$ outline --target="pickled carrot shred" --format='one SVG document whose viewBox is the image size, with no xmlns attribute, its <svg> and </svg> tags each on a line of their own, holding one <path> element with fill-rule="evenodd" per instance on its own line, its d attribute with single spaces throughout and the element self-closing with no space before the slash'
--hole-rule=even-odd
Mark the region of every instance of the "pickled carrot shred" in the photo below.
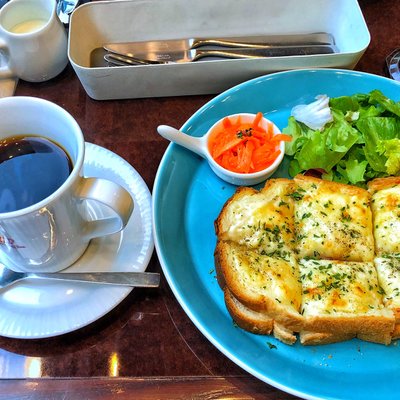
<svg viewBox="0 0 400 400">
<path fill-rule="evenodd" d="M 242 173 L 251 173 L 260 171 L 270 166 L 280 154 L 279 145 L 281 141 L 291 141 L 291 136 L 283 134 L 274 135 L 272 122 L 268 124 L 265 130 L 260 123 L 264 115 L 260 112 L 256 114 L 252 123 L 242 123 L 240 116 L 234 121 L 228 117 L 224 118 L 222 125 L 219 129 L 212 132 L 209 138 L 208 143 L 209 150 L 214 160 L 222 167 L 233 172 Z"/>
</svg>

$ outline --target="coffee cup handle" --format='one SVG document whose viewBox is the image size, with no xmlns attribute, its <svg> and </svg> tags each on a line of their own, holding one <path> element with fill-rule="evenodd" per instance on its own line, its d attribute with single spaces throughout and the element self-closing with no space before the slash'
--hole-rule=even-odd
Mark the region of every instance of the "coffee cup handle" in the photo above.
<svg viewBox="0 0 400 400">
<path fill-rule="evenodd" d="M 134 202 L 129 192 L 118 184 L 108 180 L 100 178 L 86 178 L 82 177 L 76 192 L 76 196 L 81 199 L 89 199 L 97 201 L 111 208 L 116 213 L 117 217 L 106 218 L 87 222 L 83 235 L 85 239 L 90 239 L 115 233 L 121 231 L 127 224 L 134 208 Z"/>
<path fill-rule="evenodd" d="M 4 66 L 0 67 L 0 78 L 10 78 L 14 76 L 13 72 L 12 71 L 7 64 Z M 0 50 L 7 50 L 7 46 L 4 40 L 0 39 Z"/>
</svg>

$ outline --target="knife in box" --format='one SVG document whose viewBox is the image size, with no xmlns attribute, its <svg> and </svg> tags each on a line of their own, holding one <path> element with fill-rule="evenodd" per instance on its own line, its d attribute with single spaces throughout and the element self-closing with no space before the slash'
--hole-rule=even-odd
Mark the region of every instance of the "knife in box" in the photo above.
<svg viewBox="0 0 400 400">
<path fill-rule="evenodd" d="M 296 46 L 291 47 L 256 48 L 244 49 L 209 50 L 191 49 L 193 50 L 172 51 L 162 51 L 132 54 L 130 56 L 122 54 L 112 53 L 111 52 L 104 54 L 104 59 L 111 64 L 122 66 L 127 65 L 180 63 L 197 61 L 205 59 L 211 60 L 216 59 L 257 59 L 269 57 L 302 56 L 306 55 L 327 54 L 331 54 L 335 51 L 329 46 Z"/>
<path fill-rule="evenodd" d="M 196 38 L 173 40 L 164 40 L 117 43 L 108 43 L 103 45 L 104 49 L 110 52 L 131 56 L 144 53 L 153 52 L 162 52 L 181 51 L 200 48 L 203 49 L 236 48 L 262 48 L 296 46 L 329 46 L 334 50 L 335 42 L 333 36 L 328 33 L 312 33 L 308 34 L 277 35 L 219 38 Z"/>
</svg>

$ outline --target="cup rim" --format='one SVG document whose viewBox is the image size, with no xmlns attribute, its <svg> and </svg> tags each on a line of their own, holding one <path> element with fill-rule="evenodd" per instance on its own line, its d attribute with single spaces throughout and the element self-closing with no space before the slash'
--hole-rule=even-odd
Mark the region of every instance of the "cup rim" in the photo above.
<svg viewBox="0 0 400 400">
<path fill-rule="evenodd" d="M 10 37 L 23 37 L 35 35 L 40 33 L 48 27 L 53 18 L 56 11 L 56 0 L 46 0 L 46 2 L 52 1 L 52 9 L 50 14 L 46 21 L 46 23 L 38 29 L 31 32 L 19 33 L 12 32 L 4 27 L 1 20 L 1 14 L 4 14 L 10 7 L 15 5 L 15 4 L 23 2 L 28 3 L 30 0 L 14 0 L 6 3 L 0 10 L 0 30 L 7 33 Z"/>
<path fill-rule="evenodd" d="M 53 109 L 54 111 L 62 114 L 63 118 L 67 119 L 72 131 L 73 131 L 77 140 L 77 156 L 71 172 L 68 177 L 58 189 L 48 196 L 40 201 L 27 207 L 12 211 L 0 213 L 0 221 L 2 220 L 20 217 L 35 212 L 47 206 L 58 198 L 73 185 L 79 176 L 84 162 L 85 152 L 85 142 L 82 130 L 77 122 L 69 112 L 60 106 L 50 101 L 41 98 L 26 96 L 14 96 L 12 97 L 0 98 L 0 108 L 2 103 L 24 103 L 29 102 L 33 104 L 41 103 L 45 107 Z"/>
</svg>

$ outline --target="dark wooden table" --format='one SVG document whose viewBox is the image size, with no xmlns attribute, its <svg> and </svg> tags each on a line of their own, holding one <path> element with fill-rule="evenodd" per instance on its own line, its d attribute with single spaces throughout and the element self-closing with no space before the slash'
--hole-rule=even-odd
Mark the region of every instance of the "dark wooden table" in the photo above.
<svg viewBox="0 0 400 400">
<path fill-rule="evenodd" d="M 19 340 L 0 337 L 0 399 L 19 399 L 159 399 L 294 399 L 294 397 L 266 384 L 251 376 L 220 353 L 195 327 L 175 299 L 163 277 L 161 287 L 153 290 L 136 289 L 114 310 L 96 322 L 80 330 L 54 338 L 37 340 Z M 87 141 L 106 147 L 130 162 L 141 175 L 151 190 L 159 163 L 168 143 L 156 134 L 156 127 L 161 123 L 180 126 L 201 106 L 213 96 L 201 96 L 110 101 L 94 101 L 88 97 L 71 67 L 67 67 L 63 73 L 53 80 L 42 84 L 19 83 L 15 95 L 37 96 L 55 102 L 69 111 L 81 126 Z M 380 75 L 385 75 L 384 58 L 400 44 L 400 0 L 360 0 L 359 2 L 372 37 L 370 46 L 356 67 L 358 70 Z M 155 253 L 149 265 L 149 271 L 162 271 Z M 35 362 L 38 368 L 27 368 Z"/>
</svg>

